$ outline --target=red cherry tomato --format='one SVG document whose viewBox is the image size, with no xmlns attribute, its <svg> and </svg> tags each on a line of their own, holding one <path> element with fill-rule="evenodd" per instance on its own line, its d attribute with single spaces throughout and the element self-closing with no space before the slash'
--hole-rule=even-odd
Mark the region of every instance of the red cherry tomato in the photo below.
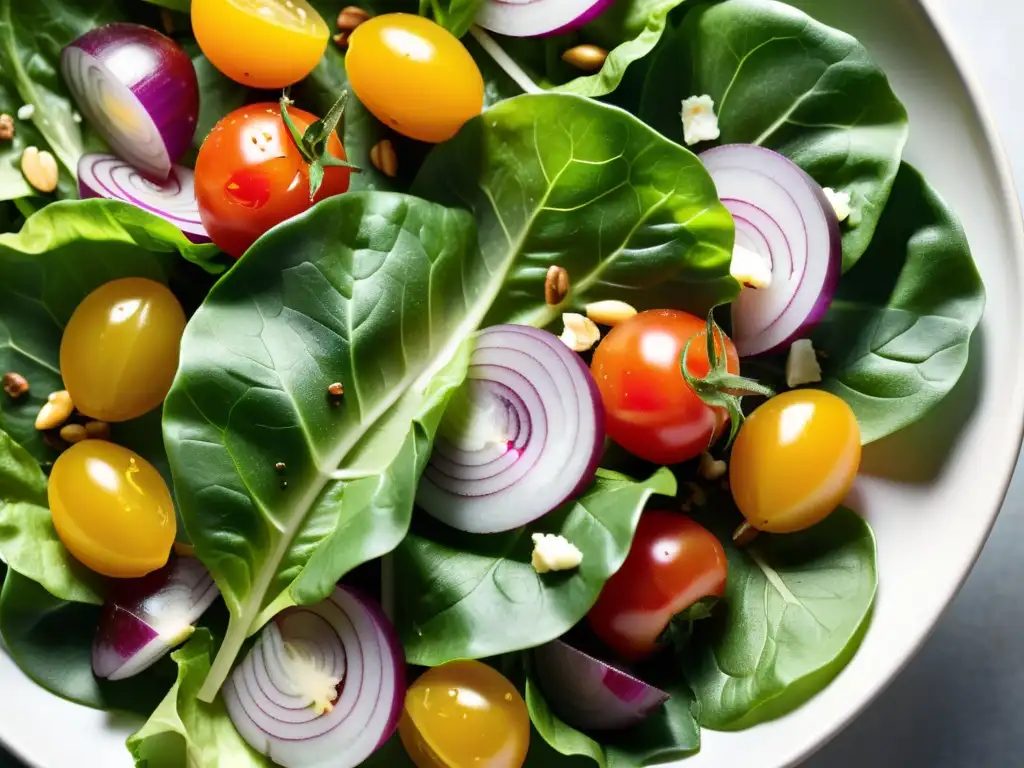
<svg viewBox="0 0 1024 768">
<path fill-rule="evenodd" d="M 261 103 L 241 108 L 223 118 L 214 128 L 201 147 L 195 168 L 196 195 L 202 221 L 214 243 L 237 259 L 263 234 L 274 226 L 307 210 L 313 203 L 348 191 L 351 170 L 346 168 L 328 167 L 314 202 L 310 200 L 308 165 L 300 153 L 282 119 L 279 104 Z M 289 115 L 301 134 L 318 118 L 310 113 L 289 107 Z M 340 159 L 347 159 L 342 144 L 335 133 L 329 141 L 329 153 Z"/>
<path fill-rule="evenodd" d="M 653 310 L 640 313 L 613 328 L 601 342 L 594 354 L 592 368 L 606 411 L 607 432 L 610 438 L 637 457 L 659 464 L 674 464 L 693 459 L 706 450 L 728 421 L 725 410 L 706 405 L 693 391 L 683 378 L 680 362 L 687 341 L 693 338 L 687 358 L 688 371 L 694 376 L 703 377 L 710 371 L 705 338 L 706 321 L 688 313 L 675 310 Z M 739 374 L 738 356 L 731 340 L 726 339 L 727 367 L 730 373 Z"/>
<path fill-rule="evenodd" d="M 724 595 L 727 573 L 727 559 L 722 545 L 712 533 L 682 514 L 660 511 L 647 511 L 642 516 L 630 551 L 621 569 L 609 579 L 588 615 L 588 622 L 597 636 L 626 661 L 639 661 L 661 648 L 657 641 L 673 617 L 704 597 Z"/>
</svg>

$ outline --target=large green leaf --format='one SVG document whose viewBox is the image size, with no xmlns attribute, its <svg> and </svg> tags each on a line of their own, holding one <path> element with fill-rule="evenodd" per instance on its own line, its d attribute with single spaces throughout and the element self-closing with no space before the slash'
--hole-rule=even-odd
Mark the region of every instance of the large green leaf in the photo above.
<svg viewBox="0 0 1024 768">
<path fill-rule="evenodd" d="M 209 630 L 199 629 L 184 647 L 171 654 L 171 658 L 177 665 L 177 681 L 143 727 L 129 738 L 127 744 L 138 768 L 219 768 L 224 765 L 233 768 L 270 768 L 270 760 L 255 752 L 239 735 L 232 724 L 222 699 L 207 704 L 198 700 L 197 693 L 210 668 L 214 645 Z"/>
<path fill-rule="evenodd" d="M 44 587 L 53 596 L 67 601 L 102 604 L 102 583 L 97 575 L 89 571 L 72 557 L 57 536 L 48 507 L 46 480 L 37 461 L 5 433 L 0 430 L 0 559 L 11 568 Z"/>
<path fill-rule="evenodd" d="M 596 600 L 605 582 L 624 562 L 643 507 L 652 494 L 675 495 L 675 478 L 664 468 L 642 483 L 616 473 L 601 471 L 589 491 L 527 526 L 500 534 L 480 535 L 458 532 L 419 513 L 415 529 L 395 552 L 395 621 L 410 663 L 433 667 L 459 658 L 481 658 L 533 647 L 562 635 L 584 617 Z M 540 575 L 531 567 L 532 533 L 560 533 L 580 549 L 584 556 L 579 569 Z"/>
<path fill-rule="evenodd" d="M 736 294 L 737 284 L 729 274 L 733 237 L 732 219 L 719 201 L 711 179 L 696 156 L 666 139 L 620 109 L 575 96 L 542 93 L 501 102 L 467 124 L 454 139 L 437 147 L 428 157 L 413 186 L 413 193 L 446 205 L 467 207 L 477 218 L 480 250 L 488 268 L 506 285 L 487 317 L 487 323 L 513 322 L 545 326 L 567 309 L 597 299 L 618 298 L 641 308 L 680 307 L 701 313 Z M 544 302 L 544 277 L 552 262 L 567 269 L 572 290 L 563 305 L 551 307 Z"/>
<path fill-rule="evenodd" d="M 346 570 L 391 551 L 406 534 L 416 485 L 447 397 L 464 376 L 470 338 L 502 285 L 475 255 L 473 221 L 468 215 L 410 197 L 388 193 L 359 192 L 333 198 L 268 234 L 217 284 L 186 330 L 179 373 L 164 408 L 164 432 L 181 512 L 196 549 L 217 580 L 231 613 L 231 623 L 203 697 L 216 693 L 245 637 L 281 608 L 294 602 L 313 603 L 323 599 Z M 327 389 L 334 381 L 344 384 L 344 396 L 333 405 Z"/>
<path fill-rule="evenodd" d="M 100 607 L 56 598 L 34 581 L 9 568 L 0 593 L 0 630 L 5 648 L 21 669 L 38 684 L 59 696 L 90 707 L 106 710 L 122 710 L 148 715 L 160 701 L 174 680 L 173 665 L 165 658 L 143 673 L 126 681 L 114 682 L 99 680 L 93 675 L 91 657 L 92 642 L 100 616 Z"/>
<path fill-rule="evenodd" d="M 601 768 L 636 768 L 682 760 L 700 749 L 700 732 L 691 710 L 694 702 L 693 695 L 676 673 L 670 685 L 663 679 L 658 684 L 672 697 L 660 709 L 639 725 L 624 730 L 591 735 L 587 735 L 562 721 L 550 708 L 537 681 L 532 675 L 526 679 L 525 698 L 532 723 L 542 739 L 561 755 L 587 757 Z"/>
<path fill-rule="evenodd" d="M 729 522 L 718 509 L 713 520 L 701 521 L 719 533 L 726 548 L 729 567 L 724 614 L 698 622 L 691 643 L 683 653 L 683 669 L 697 700 L 697 718 L 702 726 L 722 730 L 740 729 L 777 717 L 801 705 L 827 685 L 852 658 L 867 628 L 877 586 L 875 538 L 865 520 L 842 506 L 819 524 L 803 532 L 783 535 L 763 534 L 742 550 L 732 545 Z"/>
<path fill-rule="evenodd" d="M 56 202 L 30 217 L 20 233 L 0 235 L 0 371 L 16 371 L 28 378 L 30 393 L 13 401 L 7 398 L 0 399 L 0 427 L 41 462 L 55 457 L 34 427 L 34 419 L 49 393 L 63 388 L 59 367 L 59 348 L 63 329 L 78 304 L 91 291 L 110 280 L 126 277 L 147 277 L 171 285 L 178 293 L 203 292 L 210 281 L 201 271 L 189 272 L 182 257 L 211 266 L 217 250 L 214 246 L 194 246 L 170 223 L 127 204 L 104 200 Z M 158 432 L 154 431 L 142 443 L 127 441 L 142 455 L 160 464 L 162 447 Z M 118 425 L 117 429 L 142 437 L 129 425 Z"/>
<path fill-rule="evenodd" d="M 832 308 L 812 336 L 815 347 L 823 352 L 823 387 L 847 400 L 856 414 L 865 444 L 895 432 L 922 417 L 952 389 L 967 365 L 970 339 L 984 312 L 985 292 L 965 236 L 955 215 L 913 167 L 903 164 L 873 243 L 855 268 L 842 278 Z"/>
<path fill-rule="evenodd" d="M 819 23 L 800 11 L 776 0 L 728 0 L 696 6 L 650 64 L 640 112 L 642 118 L 674 141 L 682 142 L 681 101 L 693 95 L 710 94 L 715 101 L 721 129 L 720 143 L 752 143 L 769 147 L 791 158 L 823 186 L 849 192 L 859 220 L 856 226 L 844 223 L 843 240 L 844 268 L 849 270 L 869 245 L 896 175 L 908 133 L 907 114 L 882 71 L 859 42 L 848 35 Z"/>
</svg>

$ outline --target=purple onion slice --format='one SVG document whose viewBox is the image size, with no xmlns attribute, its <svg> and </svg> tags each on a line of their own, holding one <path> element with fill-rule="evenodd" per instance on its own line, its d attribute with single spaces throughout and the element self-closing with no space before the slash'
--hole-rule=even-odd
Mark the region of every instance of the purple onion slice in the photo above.
<svg viewBox="0 0 1024 768">
<path fill-rule="evenodd" d="M 552 35 L 572 31 L 595 19 L 611 5 L 614 0 L 486 0 L 476 18 L 476 23 L 483 28 L 498 34 L 514 37 L 534 37 Z"/>
<path fill-rule="evenodd" d="M 741 358 L 784 350 L 795 340 L 805 337 L 824 316 L 832 301 L 841 272 L 842 248 L 839 222 L 821 187 L 793 162 L 776 152 L 755 145 L 735 144 L 718 147 L 702 153 L 700 157 L 714 180 L 723 204 L 732 213 L 736 228 L 736 244 L 760 255 L 770 265 L 772 277 L 769 288 L 744 289 L 732 305 L 732 337 Z"/>
<path fill-rule="evenodd" d="M 115 153 L 154 181 L 163 182 L 168 179 L 174 165 L 190 147 L 199 115 L 199 92 L 197 76 L 191 60 L 177 43 L 153 29 L 136 24 L 114 23 L 92 30 L 68 45 L 63 51 L 61 64 L 64 80 L 87 121 L 107 142 Z"/>
<path fill-rule="evenodd" d="M 555 640 L 533 650 L 533 658 L 537 681 L 554 713 L 568 724 L 578 729 L 594 731 L 624 729 L 641 722 L 654 713 L 670 698 L 668 694 L 609 664 L 580 651 L 560 640 Z"/>
<path fill-rule="evenodd" d="M 194 624 L 217 598 L 219 592 L 212 578 L 200 561 L 194 558 L 174 558 L 161 569 L 138 579 L 112 581 L 111 593 L 105 603 L 92 649 L 92 666 L 96 677 L 119 681 L 144 671 L 190 635 Z"/>
<path fill-rule="evenodd" d="M 583 360 L 551 333 L 522 325 L 497 325 L 481 332 L 471 357 L 467 380 L 454 396 L 442 422 L 428 466 L 418 487 L 417 502 L 428 514 L 457 529 L 474 533 L 491 533 L 513 529 L 540 517 L 575 495 L 593 480 L 604 445 L 604 410 L 595 381 Z"/>
<path fill-rule="evenodd" d="M 222 691 L 229 715 L 242 738 L 256 750 L 285 768 L 327 767 L 355 768 L 391 738 L 397 726 L 405 696 L 405 660 L 397 635 L 377 603 L 353 590 L 339 585 L 328 599 L 315 606 L 288 608 L 269 622 L 244 660 L 236 668 Z"/>
<path fill-rule="evenodd" d="M 130 164 L 112 155 L 102 154 L 87 154 L 80 159 L 78 167 L 79 194 L 82 199 L 103 198 L 118 200 L 129 203 L 163 218 L 176 226 L 194 243 L 201 244 L 210 242 L 210 238 L 201 220 L 195 193 L 194 174 L 191 169 L 181 166 L 174 166 L 167 181 L 160 183 L 151 181 L 140 173 Z"/>
</svg>

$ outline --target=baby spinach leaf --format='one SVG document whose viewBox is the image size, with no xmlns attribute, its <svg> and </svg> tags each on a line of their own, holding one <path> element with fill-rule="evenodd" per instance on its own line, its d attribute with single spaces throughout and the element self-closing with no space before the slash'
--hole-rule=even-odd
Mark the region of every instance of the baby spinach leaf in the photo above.
<svg viewBox="0 0 1024 768">
<path fill-rule="evenodd" d="M 695 155 L 665 139 L 622 110 L 574 95 L 545 94 L 524 96 L 501 102 L 470 122 L 455 137 L 431 152 L 413 185 L 412 192 L 445 205 L 466 207 L 476 215 L 481 257 L 506 286 L 488 314 L 486 324 L 513 322 L 544 327 L 568 309 L 599 299 L 622 299 L 640 308 L 682 306 L 698 313 L 735 296 L 738 285 L 729 274 L 733 237 L 732 219 L 719 201 L 712 181 Z M 565 302 L 555 308 L 544 303 L 544 280 L 552 262 L 568 270 L 571 291 Z"/>
<path fill-rule="evenodd" d="M 691 643 L 681 658 L 686 679 L 695 694 L 699 724 L 718 730 L 738 730 L 779 716 L 799 706 L 825 687 L 853 657 L 866 631 L 877 585 L 875 540 L 869 525 L 856 513 L 841 507 L 819 524 L 803 532 L 783 535 L 760 534 L 747 548 L 733 546 L 727 522 L 718 509 L 714 519 L 701 521 L 720 535 L 728 554 L 729 574 L 722 612 L 697 624 Z"/>
<path fill-rule="evenodd" d="M 720 143 L 754 143 L 774 149 L 796 162 L 821 185 L 850 193 L 860 222 L 843 224 L 843 269 L 852 267 L 871 241 L 896 175 L 909 130 L 906 110 L 894 94 L 885 75 L 859 42 L 845 33 L 820 24 L 802 12 L 776 0 L 733 0 L 695 6 L 649 67 L 640 113 L 643 120 L 675 141 L 682 142 L 681 100 L 708 93 L 715 100 L 721 131 Z"/>
<path fill-rule="evenodd" d="M 94 289 L 111 280 L 124 277 L 146 277 L 172 285 L 182 273 L 182 256 L 216 270 L 213 258 L 219 253 L 214 246 L 194 246 L 170 223 L 125 203 L 103 200 L 56 202 L 30 217 L 19 233 L 0 236 L 0 331 L 0 370 L 20 372 L 30 382 L 30 392 L 16 400 L 0 399 L 0 427 L 40 462 L 54 457 L 34 427 L 34 419 L 49 393 L 63 388 L 59 367 L 59 346 L 64 327 L 81 300 Z M 146 458 L 163 453 L 158 433 L 152 433 L 144 445 L 132 445 Z M 187 282 L 206 288 L 208 277 L 189 273 Z"/>
<path fill-rule="evenodd" d="M 73 558 L 57 536 L 47 502 L 46 480 L 37 461 L 5 433 L 0 430 L 0 559 L 22 575 L 40 584 L 54 597 L 73 602 L 102 604 L 102 580 Z"/>
<path fill-rule="evenodd" d="M 436 21 L 457 37 L 463 37 L 472 25 L 478 13 L 484 4 L 486 0 L 422 0 L 421 6 L 428 5 L 432 10 L 435 21 Z"/>
<path fill-rule="evenodd" d="M 185 646 L 171 654 L 171 658 L 177 665 L 177 680 L 143 727 L 128 739 L 127 744 L 138 768 L 214 768 L 229 765 L 233 768 L 269 768 L 272 762 L 254 751 L 235 730 L 222 699 L 207 704 L 197 699 L 198 690 L 209 671 L 214 648 L 212 634 L 206 629 L 198 629 Z"/>
<path fill-rule="evenodd" d="M 148 670 L 126 681 L 113 682 L 96 679 L 92 671 L 91 652 L 93 638 L 101 610 L 98 606 L 60 600 L 34 581 L 10 567 L 0 592 L 0 630 L 5 648 L 22 670 L 39 685 L 61 697 L 97 709 L 127 711 L 147 715 L 153 711 L 174 680 L 173 665 L 168 659 L 163 659 Z"/>
<path fill-rule="evenodd" d="M 185 331 L 180 371 L 164 407 L 164 433 L 182 516 L 197 552 L 216 579 L 230 611 L 231 623 L 202 698 L 215 694 L 246 637 L 285 605 L 321 601 L 347 570 L 391 551 L 406 534 L 416 485 L 449 393 L 463 380 L 469 352 L 467 343 L 501 287 L 500 276 L 489 272 L 475 253 L 473 220 L 468 214 L 393 193 L 358 192 L 332 198 L 269 233 L 216 285 Z M 344 395 L 332 401 L 327 389 L 334 381 L 343 384 Z"/>
<path fill-rule="evenodd" d="M 660 680 L 660 687 L 672 696 L 660 709 L 643 722 L 628 729 L 589 736 L 567 724 L 551 711 L 539 685 L 531 672 L 526 681 L 525 699 L 533 726 L 546 743 L 562 755 L 587 757 L 601 768 L 636 768 L 682 760 L 700 749 L 700 730 L 691 711 L 695 699 L 686 684 L 677 674 L 671 685 Z"/>
<path fill-rule="evenodd" d="M 951 390 L 967 366 L 970 339 L 984 312 L 985 292 L 965 235 L 954 213 L 911 165 L 902 165 L 873 243 L 856 267 L 842 278 L 830 311 L 811 337 L 816 348 L 825 353 L 822 362 L 824 380 L 820 386 L 846 399 L 856 413 L 864 444 L 889 435 L 921 418 Z"/>
<path fill-rule="evenodd" d="M 652 494 L 675 495 L 677 483 L 669 470 L 663 468 L 642 483 L 616 473 L 601 470 L 588 492 L 527 526 L 501 534 L 479 535 L 459 532 L 418 513 L 414 530 L 395 552 L 395 621 L 410 663 L 433 667 L 459 658 L 481 658 L 532 647 L 561 636 L 585 616 L 608 578 L 620 568 L 627 554 L 643 507 Z M 584 555 L 579 569 L 540 575 L 531 567 L 532 533 L 559 533 L 579 548 Z"/>
<path fill-rule="evenodd" d="M 597 19 L 576 32 L 545 38 L 512 38 L 495 36 L 495 40 L 541 88 L 589 97 L 600 97 L 611 93 L 619 87 L 629 67 L 651 53 L 669 26 L 669 14 L 685 0 L 618 0 Z M 610 53 L 598 73 L 582 76 L 580 70 L 562 60 L 562 54 L 573 47 L 584 43 L 597 45 Z"/>
</svg>

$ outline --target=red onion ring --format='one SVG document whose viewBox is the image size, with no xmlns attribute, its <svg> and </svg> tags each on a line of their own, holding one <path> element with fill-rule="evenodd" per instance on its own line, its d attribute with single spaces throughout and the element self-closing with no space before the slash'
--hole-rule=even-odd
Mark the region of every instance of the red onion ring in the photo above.
<svg viewBox="0 0 1024 768">
<path fill-rule="evenodd" d="M 521 325 L 500 325 L 481 331 L 470 362 L 467 380 L 454 399 L 437 438 L 433 454 L 418 488 L 417 503 L 428 513 L 454 528 L 475 533 L 490 533 L 513 529 L 544 515 L 578 493 L 593 480 L 604 444 L 604 410 L 596 385 L 584 361 L 549 332 Z"/>
<path fill-rule="evenodd" d="M 722 203 L 732 213 L 736 227 L 736 244 L 762 255 L 771 267 L 772 279 L 769 288 L 745 289 L 732 305 L 732 337 L 741 358 L 783 350 L 796 340 L 805 336 L 825 315 L 833 299 L 841 271 L 842 247 L 839 222 L 821 187 L 793 162 L 776 152 L 753 145 L 736 144 L 717 147 L 701 154 L 701 158 L 716 184 Z"/>
<path fill-rule="evenodd" d="M 479 26 L 498 34 L 514 37 L 535 37 L 559 34 L 575 30 L 595 19 L 605 11 L 615 0 L 486 0 L 475 20 Z"/>
<path fill-rule="evenodd" d="M 167 181 L 159 184 L 149 180 L 128 163 L 112 155 L 100 154 L 86 154 L 80 160 L 78 166 L 79 195 L 82 199 L 103 198 L 118 200 L 129 203 L 163 218 L 178 227 L 192 243 L 202 244 L 210 242 L 210 238 L 201 221 L 195 191 L 193 170 L 181 166 L 174 166 Z"/>
<path fill-rule="evenodd" d="M 238 732 L 251 747 L 286 768 L 299 768 L 330 765 L 334 768 L 355 768 L 392 737 L 398 723 L 405 694 L 404 655 L 391 625 L 375 602 L 351 589 L 338 586 L 329 598 L 316 606 L 288 608 L 267 625 L 245 659 L 236 667 L 223 692 L 228 712 Z M 318 695 L 333 686 L 332 708 L 319 714 L 315 707 Z M 319 690 L 311 693 L 311 682 Z"/>
</svg>

